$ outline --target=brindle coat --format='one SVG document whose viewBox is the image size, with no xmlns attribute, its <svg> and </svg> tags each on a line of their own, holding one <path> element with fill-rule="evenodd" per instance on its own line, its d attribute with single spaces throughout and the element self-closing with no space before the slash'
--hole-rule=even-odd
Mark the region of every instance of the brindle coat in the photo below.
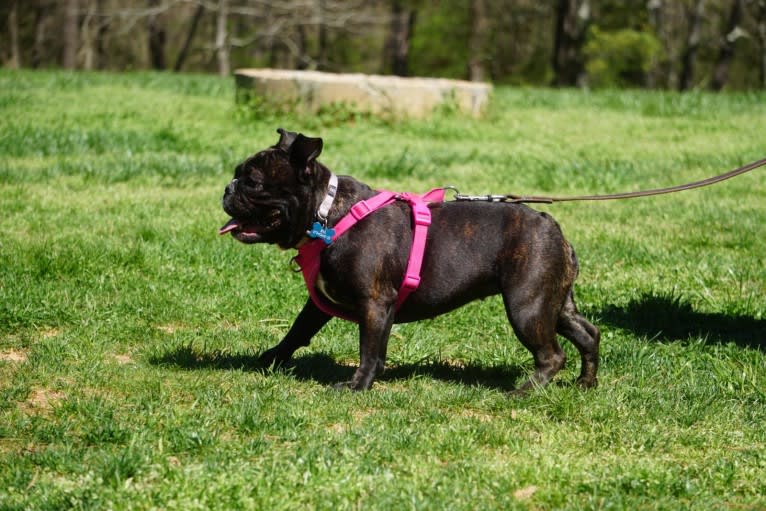
<svg viewBox="0 0 766 511">
<path fill-rule="evenodd" d="M 328 301 L 359 319 L 360 345 L 360 364 L 351 381 L 340 385 L 356 390 L 367 389 L 384 368 L 391 324 L 432 318 L 480 298 L 501 293 L 513 331 L 534 357 L 535 372 L 520 390 L 546 384 L 565 364 L 565 355 L 557 341 L 557 333 L 570 340 L 581 354 L 580 386 L 596 386 L 600 331 L 577 312 L 572 290 L 579 267 L 573 250 L 552 217 L 523 205 L 480 202 L 445 202 L 431 205 L 432 223 L 429 230 L 419 287 L 396 312 L 394 307 L 412 243 L 411 210 L 406 203 L 396 202 L 363 219 L 322 252 L 318 290 Z M 280 142 L 248 158 L 236 168 L 235 177 L 225 190 L 222 207 L 232 218 L 225 231 L 244 243 L 266 242 L 293 249 L 308 241 L 306 233 L 326 192 L 330 171 L 316 160 L 322 149 L 322 140 L 280 130 Z M 308 345 L 312 337 L 331 319 L 309 299 L 282 341 L 261 355 L 264 364 L 285 363 L 299 347 Z M 350 176 L 340 176 L 337 196 L 328 216 L 328 225 L 334 225 L 358 201 L 372 197 L 377 192 Z"/>
</svg>

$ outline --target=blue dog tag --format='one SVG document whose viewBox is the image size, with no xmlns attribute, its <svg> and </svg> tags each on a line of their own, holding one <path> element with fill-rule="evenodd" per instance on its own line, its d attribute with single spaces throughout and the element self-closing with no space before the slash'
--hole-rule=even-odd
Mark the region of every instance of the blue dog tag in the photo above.
<svg viewBox="0 0 766 511">
<path fill-rule="evenodd" d="M 315 222 L 312 226 L 311 230 L 306 233 L 311 238 L 317 238 L 323 240 L 326 245 L 328 245 L 332 243 L 335 234 L 335 230 L 331 228 L 327 228 L 318 222 Z"/>
</svg>

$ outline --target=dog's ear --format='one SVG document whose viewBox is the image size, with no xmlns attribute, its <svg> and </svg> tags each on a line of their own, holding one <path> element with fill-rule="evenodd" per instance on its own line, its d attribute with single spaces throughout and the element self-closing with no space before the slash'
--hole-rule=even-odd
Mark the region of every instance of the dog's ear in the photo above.
<svg viewBox="0 0 766 511">
<path fill-rule="evenodd" d="M 277 147 L 289 153 L 292 145 L 297 137 L 298 133 L 294 132 L 287 131 L 281 127 L 276 130 L 280 134 L 280 138 L 278 142 L 275 147 Z"/>
<path fill-rule="evenodd" d="M 294 168 L 298 169 L 303 172 L 306 172 L 311 163 L 320 155 L 323 147 L 323 140 L 320 138 L 315 138 L 307 137 L 302 134 L 297 134 L 290 148 L 289 153 L 290 161 Z"/>
</svg>

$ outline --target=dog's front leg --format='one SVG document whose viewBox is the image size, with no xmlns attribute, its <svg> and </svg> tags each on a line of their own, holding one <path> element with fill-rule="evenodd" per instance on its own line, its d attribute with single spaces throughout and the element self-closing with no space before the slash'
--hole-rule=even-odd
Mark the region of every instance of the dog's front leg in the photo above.
<svg viewBox="0 0 766 511">
<path fill-rule="evenodd" d="M 323 312 L 315 305 L 313 301 L 309 298 L 286 335 L 280 343 L 264 352 L 259 358 L 259 363 L 267 367 L 273 364 L 277 365 L 281 365 L 289 360 L 297 349 L 309 345 L 311 339 L 332 317 Z"/>
<path fill-rule="evenodd" d="M 388 342 L 394 318 L 394 305 L 374 304 L 368 308 L 359 323 L 360 343 L 360 364 L 350 382 L 340 385 L 340 387 L 347 387 L 353 390 L 364 390 L 369 389 L 376 375 L 382 372 L 385 362 L 385 357 Z"/>
</svg>

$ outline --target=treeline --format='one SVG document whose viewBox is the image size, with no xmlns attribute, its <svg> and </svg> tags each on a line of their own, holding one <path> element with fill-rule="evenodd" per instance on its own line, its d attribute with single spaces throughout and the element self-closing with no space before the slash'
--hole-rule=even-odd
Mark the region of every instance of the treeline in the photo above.
<svg viewBox="0 0 766 511">
<path fill-rule="evenodd" d="M 160 70 L 229 73 L 236 67 L 268 67 L 460 78 L 517 84 L 605 87 L 641 87 L 685 90 L 702 88 L 716 90 L 766 88 L 766 0 L 280 0 L 4 0 L 0 5 L 3 28 L 0 56 L 5 67 L 125 70 L 151 69 Z"/>
</svg>

